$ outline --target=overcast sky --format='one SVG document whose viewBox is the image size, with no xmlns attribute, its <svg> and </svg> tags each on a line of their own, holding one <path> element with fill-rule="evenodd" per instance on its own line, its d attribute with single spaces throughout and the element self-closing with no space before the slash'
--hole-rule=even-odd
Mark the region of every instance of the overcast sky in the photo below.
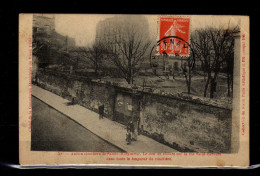
<svg viewBox="0 0 260 176">
<path fill-rule="evenodd" d="M 94 14 L 88 15 L 62 15 L 58 14 L 60 15 L 55 15 L 55 28 L 57 32 L 63 35 L 67 35 L 70 37 L 75 38 L 76 45 L 81 46 L 90 46 L 94 42 L 96 33 L 96 26 L 98 22 L 107 18 L 115 16 L 116 15 L 98 15 Z M 206 16 L 192 16 L 191 21 L 191 30 L 192 30 L 209 26 L 222 26 L 227 27 L 228 23 L 232 26 L 238 25 L 238 17 L 232 16 L 234 17 L 228 16 L 225 17 L 221 16 L 216 16 L 212 17 Z M 150 34 L 154 38 L 156 38 L 158 29 L 157 20 L 158 22 L 158 17 L 155 15 L 146 15 L 149 24 L 149 28 Z"/>
</svg>

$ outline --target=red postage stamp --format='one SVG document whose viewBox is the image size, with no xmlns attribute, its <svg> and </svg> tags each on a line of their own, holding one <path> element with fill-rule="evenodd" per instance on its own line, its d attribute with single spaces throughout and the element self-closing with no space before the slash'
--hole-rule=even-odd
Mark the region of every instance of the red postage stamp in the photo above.
<svg viewBox="0 0 260 176">
<path fill-rule="evenodd" d="M 161 17 L 160 20 L 159 39 L 159 53 L 162 54 L 167 53 L 167 55 L 189 56 L 189 48 L 190 28 L 190 18 L 174 17 Z"/>
</svg>

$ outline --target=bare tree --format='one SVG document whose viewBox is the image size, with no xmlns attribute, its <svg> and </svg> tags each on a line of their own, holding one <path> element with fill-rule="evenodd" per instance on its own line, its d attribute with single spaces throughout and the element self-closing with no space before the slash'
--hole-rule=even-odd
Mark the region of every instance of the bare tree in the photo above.
<svg viewBox="0 0 260 176">
<path fill-rule="evenodd" d="M 224 61 L 224 64 L 226 68 L 227 82 L 228 89 L 227 90 L 227 96 L 230 97 L 232 96 L 233 92 L 233 80 L 234 62 L 234 34 L 238 33 L 240 31 L 239 26 L 238 24 L 237 26 L 228 30 L 227 31 L 228 35 L 227 42 L 226 46 L 222 54 L 222 57 Z"/>
<path fill-rule="evenodd" d="M 230 34 L 229 41 L 230 41 L 226 48 L 223 52 L 222 55 L 223 55 L 224 65 L 227 78 L 227 96 L 230 97 L 232 96 L 233 86 L 233 78 L 234 62 L 234 40 L 232 36 Z"/>
<path fill-rule="evenodd" d="M 191 40 L 191 45 L 194 51 L 195 56 L 200 59 L 201 63 L 204 73 L 204 78 L 207 77 L 206 82 L 204 88 L 204 97 L 208 96 L 207 95 L 207 92 L 210 80 L 211 80 L 212 69 L 210 60 L 211 56 L 212 46 L 210 40 L 210 39 L 207 34 L 208 31 L 205 29 L 199 29 L 201 30 L 196 30 L 194 34 L 192 35 Z"/>
<path fill-rule="evenodd" d="M 146 39 L 148 38 L 144 38 L 143 34 L 140 30 L 139 28 L 135 27 L 135 25 L 130 23 L 123 23 L 120 25 L 118 25 L 113 28 L 112 33 L 110 33 L 109 39 L 105 39 L 103 40 L 106 44 L 106 52 L 109 59 L 120 71 L 122 74 L 122 76 L 127 82 L 129 84 L 133 83 L 133 79 L 136 74 L 139 70 L 140 69 L 140 65 L 143 61 L 145 57 L 146 52 L 151 42 Z"/>
<path fill-rule="evenodd" d="M 187 58 L 187 62 L 186 63 L 188 64 L 183 65 L 182 63 L 181 67 L 186 80 L 187 90 L 189 95 L 191 92 L 191 85 L 192 79 L 191 81 L 192 75 L 192 70 L 194 66 L 194 60 L 193 56 L 191 56 Z"/>
<path fill-rule="evenodd" d="M 84 57 L 84 58 L 89 60 L 90 61 L 95 72 L 95 75 L 98 75 L 98 71 L 99 71 L 102 64 L 102 60 L 104 57 L 105 52 L 105 48 L 103 44 L 99 42 L 95 43 L 94 43 L 92 47 L 88 48 L 82 48 L 81 46 L 80 51 L 82 52 L 79 52 L 81 56 L 79 57 Z"/>
<path fill-rule="evenodd" d="M 221 65 L 222 63 L 226 63 L 228 67 L 227 66 L 228 84 L 228 96 L 230 96 L 230 82 L 232 85 L 233 79 L 233 73 L 234 53 L 233 55 L 234 49 L 234 39 L 232 35 L 237 29 L 239 27 L 236 27 L 232 29 L 225 29 L 220 28 L 216 30 L 210 30 L 210 36 L 213 44 L 214 52 L 214 76 L 212 80 L 211 81 L 210 98 L 213 98 L 214 91 L 216 91 L 216 80 L 218 75 L 220 71 Z"/>
<path fill-rule="evenodd" d="M 218 28 L 209 28 L 197 30 L 195 32 L 193 35 L 193 38 L 191 42 L 195 52 L 198 58 L 200 58 L 204 71 L 207 76 L 207 79 L 205 84 L 204 93 L 204 97 L 208 96 L 207 95 L 207 91 L 210 84 L 210 98 L 214 98 L 214 92 L 216 92 L 217 80 L 219 74 L 224 64 L 228 64 L 227 70 L 230 77 L 232 77 L 233 71 L 229 71 L 233 64 L 232 62 L 233 56 L 232 57 L 233 47 L 234 47 L 232 33 L 234 29 L 230 30 L 231 29 L 224 29 L 220 27 Z M 228 84 L 230 85 L 231 78 L 228 79 Z M 229 85 L 229 90 L 230 91 L 230 87 Z M 230 95 L 230 92 L 228 94 Z"/>
</svg>

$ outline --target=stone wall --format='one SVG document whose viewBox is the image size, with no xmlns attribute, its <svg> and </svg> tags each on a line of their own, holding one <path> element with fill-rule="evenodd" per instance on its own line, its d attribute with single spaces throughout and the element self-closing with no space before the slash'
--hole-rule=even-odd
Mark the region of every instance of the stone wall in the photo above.
<svg viewBox="0 0 260 176">
<path fill-rule="evenodd" d="M 157 139 L 159 141 L 173 147 L 180 151 L 187 152 L 191 151 L 208 152 L 230 152 L 231 128 L 231 110 L 187 101 L 183 101 L 165 96 L 156 96 L 153 94 L 145 94 L 143 97 L 143 104 L 141 112 L 143 130 L 147 135 Z"/>
<path fill-rule="evenodd" d="M 70 76 L 63 74 L 51 72 L 47 72 L 39 71 L 38 74 L 38 79 L 37 84 L 41 87 L 67 99 L 71 101 L 74 97 L 77 103 L 86 107 L 98 113 L 98 108 L 102 103 L 104 106 L 104 116 L 112 120 L 113 116 L 114 103 L 115 95 L 115 89 L 111 86 L 91 81 L 87 79 L 73 76 Z"/>
<path fill-rule="evenodd" d="M 126 124 L 129 119 L 133 116 L 140 118 L 139 128 L 141 133 L 183 152 L 216 152 L 226 153 L 230 152 L 231 130 L 231 121 L 232 114 L 231 105 L 225 102 L 204 98 L 192 96 L 186 96 L 179 94 L 169 94 L 162 92 L 154 92 L 142 90 L 137 88 L 133 90 L 131 87 L 125 87 L 119 86 L 113 83 L 90 80 L 85 78 L 45 71 L 39 71 L 37 76 L 38 80 L 38 85 L 43 88 L 68 99 L 75 97 L 77 103 L 90 109 L 97 112 L 99 105 L 104 104 L 105 108 L 104 113 L 107 118 L 118 121 L 119 123 Z"/>
</svg>

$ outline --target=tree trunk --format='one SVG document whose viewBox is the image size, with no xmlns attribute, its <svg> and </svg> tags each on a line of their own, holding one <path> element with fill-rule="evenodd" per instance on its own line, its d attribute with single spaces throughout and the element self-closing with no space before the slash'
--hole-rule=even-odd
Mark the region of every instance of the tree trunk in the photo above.
<svg viewBox="0 0 260 176">
<path fill-rule="evenodd" d="M 188 87 L 188 94 L 190 94 L 191 86 L 191 68 L 189 68 L 189 73 L 188 78 L 189 76 Z"/>
<path fill-rule="evenodd" d="M 184 74 L 186 81 L 187 89 L 189 95 L 190 93 L 189 81 L 188 78 L 187 73 L 184 73 Z"/>
<path fill-rule="evenodd" d="M 75 70 L 77 70 L 78 69 L 79 59 L 77 56 L 76 62 L 76 66 Z"/>
<path fill-rule="evenodd" d="M 210 98 L 214 98 L 214 93 L 216 90 L 216 78 L 217 80 L 218 71 L 215 71 L 215 74 L 213 79 L 211 79 L 210 93 Z"/>
<path fill-rule="evenodd" d="M 231 80 L 231 93 L 232 91 L 231 95 L 233 99 L 233 73 L 232 71 Z"/>
<path fill-rule="evenodd" d="M 207 97 L 207 91 L 209 83 L 211 79 L 211 75 L 212 74 L 208 73 L 208 77 L 204 88 L 204 97 Z"/>
<path fill-rule="evenodd" d="M 126 77 L 125 78 L 128 84 L 131 84 L 131 77 L 129 73 L 130 72 L 126 73 Z"/>
<path fill-rule="evenodd" d="M 213 98 L 214 96 L 214 86 L 215 82 L 214 84 L 214 79 L 211 79 L 210 93 L 210 98 Z"/>
<path fill-rule="evenodd" d="M 98 76 L 98 71 L 97 73 L 98 69 L 96 64 L 95 69 L 95 75 Z"/>
<path fill-rule="evenodd" d="M 131 79 L 127 78 L 126 79 L 127 83 L 130 84 L 131 84 Z"/>
<path fill-rule="evenodd" d="M 230 87 L 230 76 L 228 72 L 227 74 L 227 79 L 228 91 L 228 95 L 226 96 L 230 97 L 231 96 Z"/>
<path fill-rule="evenodd" d="M 190 94 L 191 85 L 189 81 L 188 86 L 188 94 Z"/>
</svg>

